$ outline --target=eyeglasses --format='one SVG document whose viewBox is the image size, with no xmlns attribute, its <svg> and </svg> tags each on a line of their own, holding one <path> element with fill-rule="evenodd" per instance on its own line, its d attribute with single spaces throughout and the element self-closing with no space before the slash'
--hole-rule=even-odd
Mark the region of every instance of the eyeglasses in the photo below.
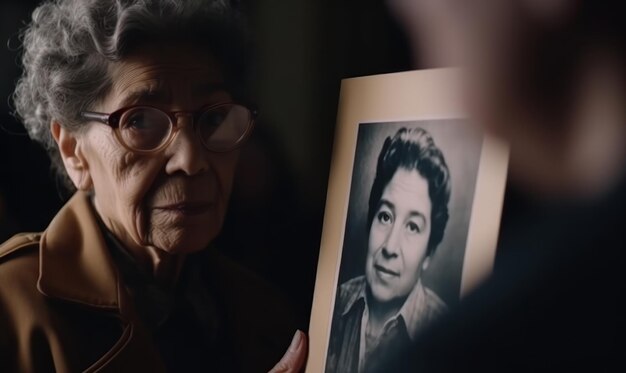
<svg viewBox="0 0 626 373">
<path fill-rule="evenodd" d="M 87 111 L 80 113 L 83 118 L 100 122 L 112 127 L 120 144 L 129 150 L 138 153 L 151 153 L 160 151 L 169 145 L 180 128 L 178 119 L 186 116 L 193 120 L 192 125 L 205 148 L 214 152 L 225 152 L 233 150 L 243 143 L 250 133 L 253 127 L 257 112 L 239 104 L 233 103 L 222 103 L 205 106 L 194 112 L 183 111 L 167 112 L 155 107 L 143 105 L 125 107 L 109 114 Z"/>
</svg>

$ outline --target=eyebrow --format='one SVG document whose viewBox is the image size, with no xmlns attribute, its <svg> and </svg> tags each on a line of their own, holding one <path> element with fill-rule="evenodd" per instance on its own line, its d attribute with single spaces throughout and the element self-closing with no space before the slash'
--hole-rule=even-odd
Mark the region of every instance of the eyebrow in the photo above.
<svg viewBox="0 0 626 373">
<path fill-rule="evenodd" d="M 227 87 L 227 85 L 223 83 L 207 83 L 203 84 L 199 84 L 192 87 L 192 94 L 197 95 L 210 95 L 214 93 L 221 93 L 219 92 L 229 93 L 230 91 Z"/>
<path fill-rule="evenodd" d="M 138 88 L 130 92 L 121 100 L 120 105 L 123 107 L 133 105 L 140 102 L 157 103 L 163 103 L 170 98 L 170 93 L 163 84 L 157 82 L 156 85 L 149 85 Z M 227 87 L 224 83 L 208 83 L 206 84 L 199 84 L 192 87 L 192 94 L 197 96 L 204 95 L 209 96 L 215 93 L 230 93 Z"/>
<path fill-rule="evenodd" d="M 421 218 L 424 222 L 424 224 L 427 224 L 427 220 L 425 215 L 421 212 L 416 210 L 412 210 L 408 213 L 410 217 L 416 217 Z M 379 205 L 379 208 L 384 205 L 390 209 L 395 212 L 395 205 L 391 202 L 385 199 L 381 198 Z"/>
<path fill-rule="evenodd" d="M 126 95 L 120 102 L 121 106 L 129 106 L 135 104 L 139 102 L 147 102 L 151 103 L 158 102 L 162 102 L 166 101 L 169 97 L 169 93 L 163 85 L 158 83 L 155 85 L 149 85 L 143 86 L 133 90 Z"/>
</svg>

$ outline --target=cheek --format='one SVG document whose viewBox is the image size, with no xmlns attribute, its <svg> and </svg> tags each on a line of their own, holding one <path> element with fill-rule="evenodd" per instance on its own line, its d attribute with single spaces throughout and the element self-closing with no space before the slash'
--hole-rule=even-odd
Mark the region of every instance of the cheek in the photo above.
<svg viewBox="0 0 626 373">
<path fill-rule="evenodd" d="M 119 170 L 118 177 L 120 187 L 124 189 L 126 197 L 128 203 L 134 206 L 143 205 L 147 197 L 154 185 L 155 181 L 162 169 L 162 163 L 154 159 L 131 159 Z"/>
<path fill-rule="evenodd" d="M 148 227 L 149 227 L 148 238 L 151 244 L 165 251 L 172 253 L 189 253 L 204 249 L 216 237 L 220 230 L 222 217 L 216 209 L 208 213 L 206 217 L 201 217 L 181 220 L 176 217 L 166 213 L 156 213 L 153 211 L 150 217 Z"/>
<path fill-rule="evenodd" d="M 125 214 L 137 215 L 138 214 L 145 214 L 145 203 L 146 197 L 154 183 L 162 167 L 161 163 L 157 159 L 140 157 L 130 154 L 124 154 L 114 168 L 111 176 L 117 196 L 117 200 L 115 202 L 119 209 L 126 210 Z M 133 220 L 138 219 L 134 215 Z"/>
<path fill-rule="evenodd" d="M 371 226 L 369 235 L 368 244 L 368 258 L 374 256 L 378 252 L 382 245 L 385 239 L 385 234 L 384 230 L 377 224 L 374 221 Z"/>
<path fill-rule="evenodd" d="M 90 139 L 87 152 L 89 158 L 90 170 L 96 191 L 101 194 L 116 194 L 125 199 L 124 203 L 132 202 L 134 196 L 145 194 L 159 170 L 159 159 L 136 155 L 127 151 L 118 144 L 114 138 L 113 134 L 104 134 L 100 132 L 94 132 Z"/>
<path fill-rule="evenodd" d="M 410 239 L 408 239 L 403 246 L 402 255 L 405 273 L 409 274 L 410 278 L 416 277 L 419 273 L 422 260 L 425 256 L 427 251 L 428 236 L 417 236 Z"/>
<path fill-rule="evenodd" d="M 117 230 L 123 231 L 123 235 L 130 235 L 135 243 L 143 244 L 148 232 L 149 213 L 146 209 L 145 202 L 146 196 L 160 171 L 159 162 L 155 159 L 140 157 L 130 154 L 121 152 L 109 157 L 108 168 L 104 167 L 98 181 L 94 180 L 96 195 L 105 214 L 117 225 Z"/>
<path fill-rule="evenodd" d="M 224 199 L 229 199 L 232 189 L 236 167 L 239 155 L 239 151 L 229 152 L 231 153 L 215 154 L 211 159 L 211 167 L 219 186 L 220 191 Z"/>
</svg>

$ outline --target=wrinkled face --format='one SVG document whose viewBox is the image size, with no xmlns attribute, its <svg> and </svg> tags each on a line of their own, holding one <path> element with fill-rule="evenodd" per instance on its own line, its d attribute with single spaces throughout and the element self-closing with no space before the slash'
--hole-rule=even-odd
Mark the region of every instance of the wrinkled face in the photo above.
<svg viewBox="0 0 626 373">
<path fill-rule="evenodd" d="M 180 129 L 171 143 L 164 149 L 154 154 L 136 154 L 126 149 L 117 141 L 111 127 L 93 122 L 78 138 L 79 151 L 84 159 L 95 195 L 96 208 L 106 225 L 125 245 L 138 247 L 153 246 L 171 253 L 187 253 L 205 248 L 221 229 L 230 194 L 238 152 L 213 153 L 205 149 L 192 127 L 190 116 L 178 117 Z M 147 45 L 110 68 L 113 84 L 109 95 L 92 110 L 109 113 L 126 106 L 138 104 L 152 105 L 170 111 L 193 111 L 205 105 L 231 101 L 228 92 L 215 88 L 223 79 L 216 61 L 209 54 L 200 52 L 190 46 L 160 45 Z"/>
<path fill-rule="evenodd" d="M 415 170 L 409 171 L 400 167 L 384 189 L 370 228 L 368 250 L 366 262 L 366 279 L 374 299 L 379 302 L 386 302 L 403 298 L 408 295 L 418 281 L 426 255 L 431 229 L 431 203 L 428 191 L 428 181 Z"/>
</svg>

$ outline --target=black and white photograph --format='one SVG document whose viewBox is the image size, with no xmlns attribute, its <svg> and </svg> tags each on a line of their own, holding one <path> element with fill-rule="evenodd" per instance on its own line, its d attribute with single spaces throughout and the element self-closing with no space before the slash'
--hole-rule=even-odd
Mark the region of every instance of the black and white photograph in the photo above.
<svg viewBox="0 0 626 373">
<path fill-rule="evenodd" d="M 462 118 L 415 121 L 359 124 L 343 245 L 326 364 L 326 372 L 364 372 L 384 367 L 393 353 L 409 345 L 421 329 L 459 301 L 463 264 L 481 152 L 482 136 Z"/>
<path fill-rule="evenodd" d="M 310 325 L 310 347 L 306 373 L 402 371 L 402 360 L 395 357 L 418 339 L 428 326 L 448 315 L 491 274 L 495 258 L 508 164 L 508 145 L 480 129 L 466 113 L 458 68 L 423 70 L 349 78 L 342 81 L 320 249 Z"/>
</svg>

